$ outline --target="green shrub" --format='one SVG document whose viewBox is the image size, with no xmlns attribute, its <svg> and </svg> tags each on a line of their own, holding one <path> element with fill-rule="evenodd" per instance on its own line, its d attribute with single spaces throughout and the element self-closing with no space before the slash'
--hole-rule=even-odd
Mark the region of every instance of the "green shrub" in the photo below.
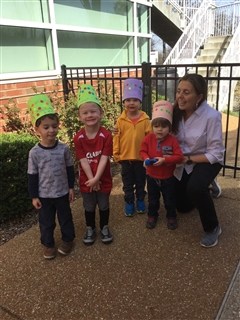
<svg viewBox="0 0 240 320">
<path fill-rule="evenodd" d="M 14 100 L 10 100 L 3 108 L 0 108 L 0 113 L 4 114 L 7 119 L 4 129 L 6 133 L 1 134 L 1 145 L 0 149 L 1 153 L 1 187 L 0 220 L 5 220 L 10 219 L 14 216 L 23 214 L 27 211 L 32 208 L 31 202 L 28 195 L 27 186 L 27 170 L 28 152 L 38 140 L 33 130 L 31 123 L 26 121 L 28 114 L 21 118 L 20 117 L 19 109 Z M 68 144 L 72 152 L 74 159 L 73 141 L 73 137 L 82 125 L 79 121 L 77 99 L 75 95 L 70 93 L 66 102 L 64 101 L 62 93 L 59 90 L 59 85 L 56 81 L 55 88 L 51 93 L 47 93 L 51 100 L 56 111 L 59 115 L 60 119 L 60 128 L 58 136 L 60 140 Z M 119 99 L 114 103 L 112 93 L 114 89 L 109 85 L 105 94 L 103 83 L 99 81 L 97 91 L 98 89 L 102 107 L 104 111 L 104 115 L 102 122 L 106 128 L 112 130 L 121 111 Z M 77 174 L 77 165 L 75 160 L 75 169 Z M 32 92 L 37 93 L 36 87 Z M 46 93 L 45 88 L 42 93 Z"/>
<path fill-rule="evenodd" d="M 32 205 L 28 195 L 27 184 L 27 171 L 28 153 L 37 141 L 37 138 L 31 135 L 24 133 L 5 133 L 0 135 L 0 156 L 1 162 L 0 185 L 1 189 L 0 196 L 0 221 L 8 220 L 17 215 L 25 213 L 31 209 Z"/>
</svg>

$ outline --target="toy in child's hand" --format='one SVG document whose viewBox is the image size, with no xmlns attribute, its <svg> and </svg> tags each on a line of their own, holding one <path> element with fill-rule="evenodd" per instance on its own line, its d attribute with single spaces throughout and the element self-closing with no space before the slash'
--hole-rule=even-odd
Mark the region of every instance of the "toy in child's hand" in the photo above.
<svg viewBox="0 0 240 320">
<path fill-rule="evenodd" d="M 145 161 L 145 165 L 148 166 L 152 165 L 158 161 L 158 159 L 154 158 L 150 159 L 146 159 Z"/>
</svg>

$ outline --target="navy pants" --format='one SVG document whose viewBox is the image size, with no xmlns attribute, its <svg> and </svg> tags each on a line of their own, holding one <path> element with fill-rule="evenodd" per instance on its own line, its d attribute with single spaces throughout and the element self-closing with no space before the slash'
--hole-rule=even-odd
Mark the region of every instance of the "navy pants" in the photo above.
<svg viewBox="0 0 240 320">
<path fill-rule="evenodd" d="M 54 230 L 56 226 L 56 222 L 55 220 L 57 215 L 58 220 L 60 227 L 63 241 L 68 242 L 72 241 L 75 237 L 74 225 L 73 223 L 72 214 L 69 201 L 69 194 L 58 198 L 40 198 L 42 205 L 41 209 L 39 211 L 39 222 L 41 238 L 40 237 L 41 243 L 47 247 L 54 247 L 55 243 L 54 238 Z"/>
<path fill-rule="evenodd" d="M 162 195 L 164 204 L 166 211 L 166 217 L 169 218 L 176 218 L 176 212 L 175 189 L 175 178 L 171 177 L 167 179 L 162 180 L 153 178 L 147 175 L 147 181 L 148 201 L 149 205 L 148 206 L 148 215 L 151 216 L 158 216 L 158 212 L 160 207 L 160 199 L 162 193 Z"/>
<path fill-rule="evenodd" d="M 146 178 L 146 171 L 144 167 L 143 166 L 143 161 L 129 161 L 125 160 L 127 161 L 122 161 L 120 162 L 121 166 L 121 173 L 123 185 L 124 198 L 125 202 L 130 203 L 134 203 L 135 201 L 135 193 L 138 200 L 144 200 L 145 194 L 146 194 L 145 190 Z"/>
<path fill-rule="evenodd" d="M 213 164 L 205 163 L 200 163 L 195 165 L 192 172 L 188 175 L 184 169 L 183 175 L 181 180 L 179 181 L 175 178 L 176 186 L 176 202 L 177 210 L 183 213 L 188 212 L 196 208 L 199 212 L 200 217 L 204 231 L 207 232 L 211 232 L 218 224 L 218 220 L 213 200 L 210 194 L 209 187 L 210 183 L 212 182 L 222 168 L 222 165 L 218 163 Z"/>
</svg>

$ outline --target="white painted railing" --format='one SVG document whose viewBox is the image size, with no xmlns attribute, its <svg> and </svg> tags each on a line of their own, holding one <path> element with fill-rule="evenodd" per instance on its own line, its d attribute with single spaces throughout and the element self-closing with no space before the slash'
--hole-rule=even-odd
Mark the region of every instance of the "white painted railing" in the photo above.
<svg viewBox="0 0 240 320">
<path fill-rule="evenodd" d="M 240 21 L 235 31 L 232 39 L 225 53 L 221 62 L 223 63 L 227 63 L 230 61 L 239 62 L 240 60 Z M 228 104 L 229 98 L 228 100 L 229 88 L 229 81 L 225 80 L 222 80 L 220 84 L 219 97 L 219 110 L 226 110 L 228 107 L 227 102 Z M 230 75 L 230 72 L 233 77 L 239 77 L 240 75 L 240 68 L 234 68 L 230 69 L 229 67 L 222 67 L 221 72 L 222 76 L 226 77 Z M 231 86 L 230 106 L 233 106 L 234 94 L 235 88 L 237 84 L 237 81 L 232 81 Z"/>
<path fill-rule="evenodd" d="M 193 17 L 191 21 L 188 25 L 184 30 L 182 35 L 179 39 L 167 58 L 164 63 L 166 65 L 170 64 L 193 63 L 195 58 L 196 54 L 206 38 L 213 32 L 212 27 L 212 23 L 208 23 L 213 19 L 212 14 L 212 10 L 210 10 L 212 7 L 209 0 L 203 0 L 200 6 Z"/>
<path fill-rule="evenodd" d="M 208 0 L 203 0 L 200 6 L 193 17 L 191 21 L 184 30 L 182 35 L 164 62 L 165 65 L 172 64 L 195 63 L 196 55 L 200 47 L 209 36 L 222 36 L 233 35 L 240 21 L 240 1 L 236 1 L 235 3 L 228 5 L 217 7 Z M 181 1 L 170 0 L 172 5 Z"/>
</svg>

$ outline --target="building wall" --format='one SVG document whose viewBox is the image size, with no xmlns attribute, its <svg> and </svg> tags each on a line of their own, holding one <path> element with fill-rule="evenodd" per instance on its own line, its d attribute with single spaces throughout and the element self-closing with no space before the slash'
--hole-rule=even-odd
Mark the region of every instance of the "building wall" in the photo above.
<svg viewBox="0 0 240 320">
<path fill-rule="evenodd" d="M 57 89 L 60 95 L 64 94 L 63 93 L 62 88 L 62 84 L 61 80 L 57 79 L 53 79 L 49 80 L 39 80 L 23 82 L 14 82 L 5 84 L 1 84 L 0 89 L 0 107 L 3 111 L 0 118 L 0 132 L 3 132 L 3 127 L 5 123 L 5 117 L 6 119 L 5 112 L 6 110 L 5 105 L 12 106 L 16 105 L 20 110 L 20 118 L 24 120 L 26 117 L 27 106 L 27 102 L 31 96 L 35 94 L 36 92 L 39 93 L 45 92 L 48 93 L 52 92 Z"/>
<path fill-rule="evenodd" d="M 13 99 L 24 114 L 26 107 L 26 100 L 34 93 L 33 86 L 40 93 L 45 86 L 47 91 L 51 91 L 53 82 L 61 77 L 61 65 L 64 64 L 68 67 L 79 67 L 137 65 L 149 60 L 151 35 L 150 18 L 151 1 L 145 0 L 113 0 L 109 1 L 103 0 L 91 0 L 87 1 L 73 0 L 47 0 L 43 1 L 37 0 L 32 1 L 26 0 L 19 1 L 7 0 L 0 0 L 0 16 L 1 20 L 0 24 L 1 40 L 0 48 L 1 52 L 0 67 L 0 105 L 9 104 L 9 99 Z M 4 120 L 0 119 L 0 131 Z"/>
</svg>

